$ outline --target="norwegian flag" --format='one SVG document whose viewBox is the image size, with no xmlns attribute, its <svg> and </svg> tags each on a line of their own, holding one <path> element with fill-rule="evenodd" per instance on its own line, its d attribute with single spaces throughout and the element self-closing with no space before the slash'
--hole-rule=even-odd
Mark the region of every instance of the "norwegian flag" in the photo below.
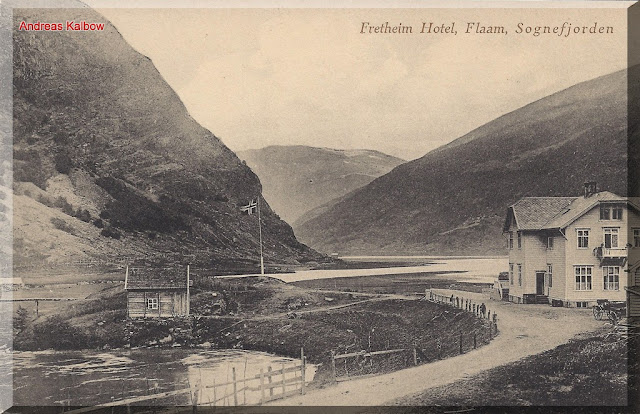
<svg viewBox="0 0 640 414">
<path fill-rule="evenodd" d="M 251 215 L 256 211 L 257 207 L 257 203 L 256 200 L 251 200 L 247 205 L 240 207 L 240 210 L 243 212 L 248 213 L 246 214 Z"/>
</svg>

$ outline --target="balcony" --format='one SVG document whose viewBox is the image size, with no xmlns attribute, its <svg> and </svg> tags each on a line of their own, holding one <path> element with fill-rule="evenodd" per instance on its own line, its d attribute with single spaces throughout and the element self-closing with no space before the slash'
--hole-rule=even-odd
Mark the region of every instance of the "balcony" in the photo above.
<svg viewBox="0 0 640 414">
<path fill-rule="evenodd" d="M 593 251 L 594 256 L 596 256 L 600 262 L 600 266 L 609 265 L 618 265 L 623 266 L 626 262 L 628 255 L 628 247 L 607 247 L 602 246 L 596 247 Z"/>
</svg>

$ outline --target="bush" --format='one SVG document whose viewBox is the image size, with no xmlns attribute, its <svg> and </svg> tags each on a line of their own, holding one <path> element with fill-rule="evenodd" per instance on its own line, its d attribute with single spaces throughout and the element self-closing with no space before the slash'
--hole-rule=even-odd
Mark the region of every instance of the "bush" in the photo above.
<svg viewBox="0 0 640 414">
<path fill-rule="evenodd" d="M 100 234 L 103 236 L 112 238 L 116 239 L 120 239 L 122 234 L 115 229 L 111 227 L 107 227 L 102 230 Z"/>
<path fill-rule="evenodd" d="M 70 234 L 75 234 L 75 229 L 71 226 L 65 221 L 59 218 L 55 217 L 54 217 L 50 220 L 56 229 L 66 232 Z"/>
<path fill-rule="evenodd" d="M 85 334 L 78 328 L 73 326 L 68 322 L 59 316 L 53 316 L 38 324 L 33 327 L 34 340 L 36 349 L 81 349 L 86 346 L 87 338 Z"/>
<path fill-rule="evenodd" d="M 60 196 L 55 200 L 54 205 L 55 207 L 60 208 L 62 212 L 70 216 L 74 216 L 74 212 L 73 208 L 64 197 Z"/>
<path fill-rule="evenodd" d="M 74 214 L 74 218 L 75 217 L 87 223 L 91 221 L 91 216 L 88 210 L 84 209 L 78 208 Z"/>
<path fill-rule="evenodd" d="M 93 225 L 98 228 L 104 228 L 104 223 L 102 219 L 99 218 L 93 221 Z"/>
<path fill-rule="evenodd" d="M 70 156 L 66 153 L 62 153 L 55 155 L 54 160 L 56 171 L 63 174 L 69 174 L 69 173 L 73 167 L 73 162 Z"/>
</svg>

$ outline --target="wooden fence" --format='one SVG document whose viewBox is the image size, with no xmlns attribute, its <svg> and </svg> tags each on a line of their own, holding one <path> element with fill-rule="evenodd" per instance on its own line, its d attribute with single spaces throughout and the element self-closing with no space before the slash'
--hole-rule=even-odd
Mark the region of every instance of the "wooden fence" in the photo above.
<svg viewBox="0 0 640 414">
<path fill-rule="evenodd" d="M 305 393 L 306 358 L 304 354 L 304 349 L 301 349 L 301 361 L 289 367 L 284 363 L 275 368 L 270 365 L 265 368 L 261 368 L 258 374 L 247 377 L 239 378 L 234 367 L 232 368 L 230 381 L 204 383 L 200 380 L 195 384 L 190 384 L 186 388 L 121 399 L 89 407 L 71 409 L 65 412 L 76 414 L 100 410 L 106 407 L 127 407 L 128 413 L 130 406 L 151 401 L 157 404 L 168 398 L 174 398 L 174 405 L 192 406 L 194 413 L 199 405 L 212 407 L 261 405 L 267 402 Z M 176 403 L 175 398 L 182 395 L 184 403 Z M 247 392 L 254 393 L 254 399 L 247 399 Z M 70 406 L 70 399 L 66 406 Z"/>
<path fill-rule="evenodd" d="M 373 351 L 363 351 L 339 354 L 332 351 L 330 362 L 331 371 L 334 381 L 340 381 L 371 374 L 375 374 L 404 367 L 415 366 L 465 353 L 491 341 L 498 333 L 497 323 L 498 317 L 496 313 L 485 306 L 483 311 L 482 303 L 477 303 L 459 296 L 451 298 L 431 291 L 427 291 L 425 297 L 429 301 L 454 307 L 473 314 L 482 321 L 480 325 L 468 331 L 449 332 L 445 335 L 439 336 L 425 342 L 414 341 L 413 346 L 404 348 Z"/>
</svg>

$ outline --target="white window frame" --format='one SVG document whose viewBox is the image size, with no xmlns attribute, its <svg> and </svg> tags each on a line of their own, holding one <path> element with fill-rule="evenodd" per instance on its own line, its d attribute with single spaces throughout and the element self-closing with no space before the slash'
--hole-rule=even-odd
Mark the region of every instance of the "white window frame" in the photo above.
<svg viewBox="0 0 640 414">
<path fill-rule="evenodd" d="M 513 231 L 510 231 L 509 234 L 508 246 L 509 250 L 512 250 L 514 246 L 514 238 Z"/>
<path fill-rule="evenodd" d="M 612 215 L 611 208 L 610 206 L 601 206 L 600 209 L 600 220 L 602 221 L 607 220 L 611 220 Z M 605 218 L 605 214 L 602 214 L 606 212 L 606 216 Z"/>
<path fill-rule="evenodd" d="M 619 291 L 620 289 L 619 283 L 620 279 L 620 266 L 604 266 L 603 269 L 603 290 L 608 291 Z"/>
<path fill-rule="evenodd" d="M 619 246 L 619 236 L 620 232 L 618 227 L 604 227 L 603 230 L 603 246 L 606 248 L 618 248 Z M 607 236 L 608 233 L 610 236 L 610 246 L 607 246 L 606 240 Z M 615 236 L 615 246 L 613 242 L 614 240 L 614 234 Z"/>
<path fill-rule="evenodd" d="M 553 268 L 552 264 L 547 264 L 547 269 L 548 281 L 547 286 L 550 288 L 552 288 L 553 284 Z"/>
<path fill-rule="evenodd" d="M 513 263 L 509 263 L 509 275 L 510 285 L 514 285 L 514 265 Z"/>
<path fill-rule="evenodd" d="M 578 228 L 577 230 L 576 228 L 577 242 L 577 248 L 580 249 L 588 249 L 589 247 L 590 228 Z M 580 243 L 581 239 L 586 239 L 586 245 L 581 247 Z M 581 234 L 582 231 L 582 236 Z"/>
<path fill-rule="evenodd" d="M 574 274 L 575 278 L 574 291 L 593 291 L 593 266 L 585 265 L 575 265 L 574 268 Z M 579 276 L 581 280 L 577 280 Z"/>
<path fill-rule="evenodd" d="M 520 231 L 518 231 L 517 234 L 517 248 L 520 249 L 522 248 L 522 235 Z"/>
<path fill-rule="evenodd" d="M 158 310 L 159 306 L 158 299 L 157 297 L 153 297 L 151 298 L 147 298 L 147 310 Z"/>
<path fill-rule="evenodd" d="M 640 247 L 640 228 L 634 228 L 632 229 L 633 233 L 633 247 L 637 248 Z"/>
<path fill-rule="evenodd" d="M 553 250 L 554 248 L 554 238 L 553 236 L 549 236 L 548 238 L 547 236 L 546 249 L 549 250 Z"/>
</svg>

